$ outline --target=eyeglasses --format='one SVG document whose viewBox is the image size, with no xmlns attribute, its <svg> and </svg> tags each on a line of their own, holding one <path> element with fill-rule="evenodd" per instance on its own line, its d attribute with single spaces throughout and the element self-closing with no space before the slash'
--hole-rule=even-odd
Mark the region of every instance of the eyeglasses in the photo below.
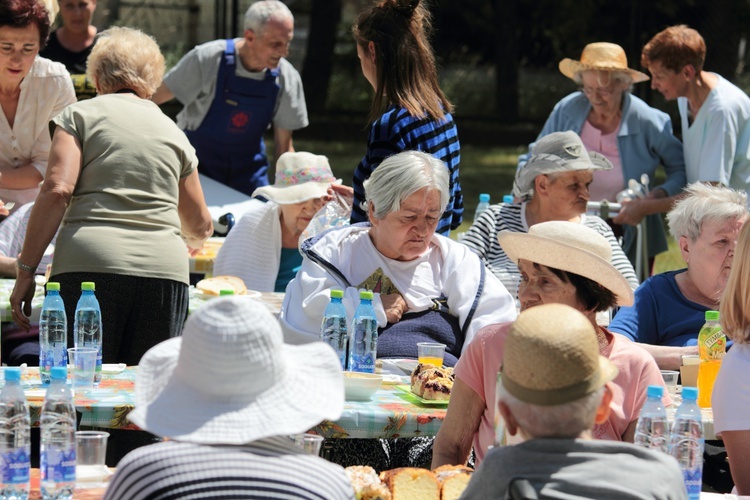
<svg viewBox="0 0 750 500">
<path fill-rule="evenodd" d="M 615 92 L 615 85 L 611 85 L 607 87 L 601 87 L 595 88 L 583 86 L 579 86 L 579 90 L 584 93 L 587 97 L 591 97 L 595 94 L 600 97 L 608 97 L 612 96 Z"/>
</svg>

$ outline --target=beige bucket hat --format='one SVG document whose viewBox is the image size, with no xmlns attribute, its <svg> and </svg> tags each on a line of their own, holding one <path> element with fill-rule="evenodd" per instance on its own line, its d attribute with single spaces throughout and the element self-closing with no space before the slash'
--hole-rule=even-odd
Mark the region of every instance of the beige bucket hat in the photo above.
<svg viewBox="0 0 750 500">
<path fill-rule="evenodd" d="M 528 233 L 522 233 L 505 230 L 501 231 L 498 237 L 499 242 L 506 255 L 515 263 L 522 259 L 549 267 L 583 276 L 601 285 L 616 295 L 619 307 L 632 305 L 634 297 L 632 289 L 626 279 L 611 263 L 611 247 L 606 238 L 594 230 L 581 224 L 565 221 L 549 221 L 531 226 Z"/>
<path fill-rule="evenodd" d="M 511 327 L 505 343 L 501 373 L 502 384 L 508 392 L 520 400 L 534 405 L 549 406 L 562 404 L 578 400 L 602 387 L 617 376 L 619 370 L 609 359 L 599 354 L 597 337 L 593 325 L 583 314 L 569 306 L 561 304 L 544 304 L 527 310 L 521 313 Z"/>
<path fill-rule="evenodd" d="M 569 78 L 573 79 L 577 73 L 587 70 L 612 71 L 620 71 L 630 74 L 633 79 L 633 83 L 637 83 L 649 80 L 649 76 L 641 72 L 628 67 L 626 54 L 623 48 L 617 44 L 605 42 L 599 42 L 586 45 L 581 55 L 580 61 L 567 58 L 563 59 L 559 64 L 559 69 L 561 73 Z"/>
</svg>

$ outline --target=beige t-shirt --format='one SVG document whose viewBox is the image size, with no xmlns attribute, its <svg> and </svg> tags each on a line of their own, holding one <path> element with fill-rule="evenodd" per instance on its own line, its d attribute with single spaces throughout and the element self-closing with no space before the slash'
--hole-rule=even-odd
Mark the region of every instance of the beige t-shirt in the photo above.
<svg viewBox="0 0 750 500">
<path fill-rule="evenodd" d="M 167 279 L 188 283 L 188 253 L 181 236 L 178 212 L 179 182 L 196 168 L 198 161 L 193 148 L 182 131 L 151 101 L 140 99 L 130 94 L 108 94 L 71 105 L 52 121 L 79 139 L 83 148 L 82 170 L 59 232 L 53 264 L 52 274 L 71 272 L 95 272 Z"/>
</svg>

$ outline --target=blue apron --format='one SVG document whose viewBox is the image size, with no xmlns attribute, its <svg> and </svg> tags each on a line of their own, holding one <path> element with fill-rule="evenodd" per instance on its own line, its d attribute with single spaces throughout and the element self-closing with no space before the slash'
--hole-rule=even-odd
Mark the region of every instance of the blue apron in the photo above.
<svg viewBox="0 0 750 500">
<path fill-rule="evenodd" d="M 261 81 L 236 76 L 236 58 L 233 40 L 228 38 L 219 69 L 214 99 L 207 114 L 198 128 L 193 131 L 185 131 L 199 158 L 199 172 L 239 191 L 251 195 L 255 188 L 268 185 L 268 166 L 263 135 L 272 120 L 278 94 L 280 87 L 277 82 L 278 70 L 266 70 L 265 78 Z"/>
</svg>

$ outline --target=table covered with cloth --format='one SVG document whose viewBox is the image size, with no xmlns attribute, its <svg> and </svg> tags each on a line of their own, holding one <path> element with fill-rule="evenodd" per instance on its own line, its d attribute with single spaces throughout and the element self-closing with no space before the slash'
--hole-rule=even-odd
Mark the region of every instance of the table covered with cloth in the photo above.
<svg viewBox="0 0 750 500">
<path fill-rule="evenodd" d="M 402 437 L 435 436 L 445 416 L 447 405 L 425 406 L 415 404 L 393 386 L 383 385 L 369 401 L 347 401 L 341 418 L 335 422 L 324 421 L 311 431 L 329 438 L 393 438 Z M 103 373 L 101 385 L 87 393 L 75 398 L 76 410 L 81 413 L 80 425 L 113 429 L 139 429 L 125 418 L 134 407 L 134 390 L 137 367 L 127 367 L 118 373 Z M 22 385 L 26 393 L 31 413 L 32 426 L 38 426 L 45 389 L 41 384 L 37 367 L 30 367 L 22 375 Z"/>
</svg>

